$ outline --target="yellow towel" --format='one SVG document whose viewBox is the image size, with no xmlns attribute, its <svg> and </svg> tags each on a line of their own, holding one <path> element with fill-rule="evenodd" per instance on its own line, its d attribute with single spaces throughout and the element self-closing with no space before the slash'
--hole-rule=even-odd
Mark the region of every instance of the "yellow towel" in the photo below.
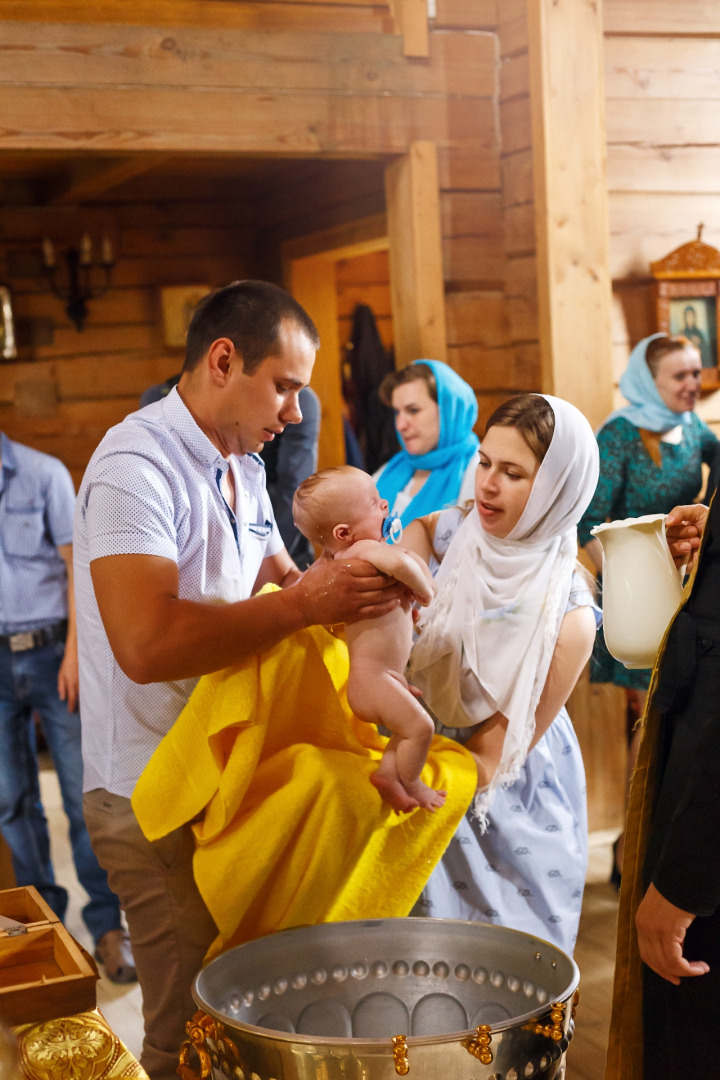
<svg viewBox="0 0 720 1080">
<path fill-rule="evenodd" d="M 220 931 L 208 954 L 208 959 L 236 944 L 288 927 L 349 919 L 407 915 L 471 802 L 477 781 L 475 762 L 463 746 L 436 736 L 422 777 L 426 783 L 449 792 L 444 808 L 434 813 L 418 809 L 405 816 L 392 812 L 370 782 L 386 742 L 372 725 L 360 721 L 349 711 L 345 691 L 349 664 L 346 643 L 319 626 L 295 634 L 237 668 L 203 677 L 176 723 L 155 752 L 137 785 L 131 802 L 145 835 L 152 841 L 203 814 L 193 825 L 196 841 L 194 872 L 200 892 Z"/>
</svg>

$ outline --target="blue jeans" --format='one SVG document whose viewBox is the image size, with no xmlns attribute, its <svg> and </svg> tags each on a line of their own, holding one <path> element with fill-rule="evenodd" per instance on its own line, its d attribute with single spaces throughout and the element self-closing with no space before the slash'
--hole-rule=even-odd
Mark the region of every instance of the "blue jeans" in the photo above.
<svg viewBox="0 0 720 1080">
<path fill-rule="evenodd" d="M 107 932 L 121 926 L 119 901 L 108 885 L 106 872 L 101 868 L 92 849 L 83 814 L 82 783 L 81 731 L 79 714 L 70 712 L 58 696 L 57 681 L 65 644 L 59 643 L 16 653 L 0 646 L 0 830 L 11 851 L 13 866 L 18 885 L 34 885 L 61 920 L 65 917 L 68 899 L 67 891 L 55 881 L 51 859 L 47 820 L 41 803 L 33 712 L 37 711 L 41 719 L 42 729 L 58 776 L 64 810 L 67 816 L 73 857 L 78 878 L 90 898 L 81 914 L 95 943 Z"/>
</svg>

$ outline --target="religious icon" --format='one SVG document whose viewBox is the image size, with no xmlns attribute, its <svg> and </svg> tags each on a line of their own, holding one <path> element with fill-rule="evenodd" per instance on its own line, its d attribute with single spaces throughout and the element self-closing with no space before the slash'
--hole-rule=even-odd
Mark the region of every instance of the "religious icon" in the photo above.
<svg viewBox="0 0 720 1080">
<path fill-rule="evenodd" d="M 685 336 L 700 352 L 703 368 L 715 367 L 717 361 L 716 297 L 683 297 L 670 300 L 670 334 Z"/>
<path fill-rule="evenodd" d="M 700 353 L 702 368 L 702 386 L 704 390 L 720 389 L 720 358 L 717 321 L 718 299 L 720 295 L 720 251 L 702 241 L 703 226 L 699 224 L 696 240 L 683 244 L 663 258 L 651 264 L 651 271 L 655 280 L 656 329 L 661 333 L 684 336 L 695 345 Z"/>
<path fill-rule="evenodd" d="M 173 348 L 184 348 L 187 330 L 195 310 L 200 301 L 213 290 L 208 285 L 183 285 L 181 286 L 169 286 L 161 288 L 161 297 L 165 342 L 166 346 Z"/>
</svg>

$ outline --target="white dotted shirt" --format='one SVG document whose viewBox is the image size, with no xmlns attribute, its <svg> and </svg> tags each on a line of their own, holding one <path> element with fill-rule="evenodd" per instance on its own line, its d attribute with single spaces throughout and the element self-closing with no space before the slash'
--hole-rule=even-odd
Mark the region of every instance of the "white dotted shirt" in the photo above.
<svg viewBox="0 0 720 1080">
<path fill-rule="evenodd" d="M 194 421 L 175 388 L 166 398 L 132 414 L 106 434 L 90 461 L 78 495 L 74 526 L 74 559 L 80 669 L 80 691 L 85 791 L 101 788 L 129 798 L 146 763 L 186 703 L 198 679 L 140 685 L 128 679 L 115 661 L 101 620 L 90 575 L 90 562 L 102 557 L 125 554 L 146 554 L 172 559 L 178 567 L 181 598 L 215 605 L 249 598 L 263 559 L 279 552 L 283 546 L 265 487 L 264 465 L 252 454 L 225 460 Z M 221 494 L 219 483 L 229 466 L 233 471 L 237 495 L 234 515 Z M 136 597 L 138 608 L 144 597 Z"/>
</svg>

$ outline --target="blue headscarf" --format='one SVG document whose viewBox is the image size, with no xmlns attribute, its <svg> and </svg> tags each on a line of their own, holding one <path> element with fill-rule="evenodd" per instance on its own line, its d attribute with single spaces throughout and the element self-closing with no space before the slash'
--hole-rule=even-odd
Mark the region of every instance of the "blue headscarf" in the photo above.
<svg viewBox="0 0 720 1080">
<path fill-rule="evenodd" d="M 619 388 L 631 405 L 614 411 L 601 426 L 618 417 L 623 417 L 637 427 L 657 433 L 669 431 L 680 423 L 691 423 L 691 412 L 687 411 L 680 413 L 671 410 L 662 399 L 646 361 L 646 350 L 651 341 L 667 335 L 656 333 L 643 339 L 635 346 L 630 355 L 627 366 L 619 382 Z"/>
<path fill-rule="evenodd" d="M 397 494 L 409 483 L 416 470 L 430 470 L 429 477 L 411 501 L 400 518 L 404 527 L 419 517 L 455 503 L 458 497 L 466 470 L 479 445 L 479 440 L 472 430 L 478 414 L 477 400 L 474 391 L 452 368 L 440 361 L 422 359 L 413 362 L 425 365 L 431 369 L 436 380 L 439 414 L 439 439 L 436 448 L 424 454 L 412 455 L 404 448 L 390 459 L 378 480 L 377 487 L 382 498 L 387 500 L 392 509 Z"/>
</svg>

